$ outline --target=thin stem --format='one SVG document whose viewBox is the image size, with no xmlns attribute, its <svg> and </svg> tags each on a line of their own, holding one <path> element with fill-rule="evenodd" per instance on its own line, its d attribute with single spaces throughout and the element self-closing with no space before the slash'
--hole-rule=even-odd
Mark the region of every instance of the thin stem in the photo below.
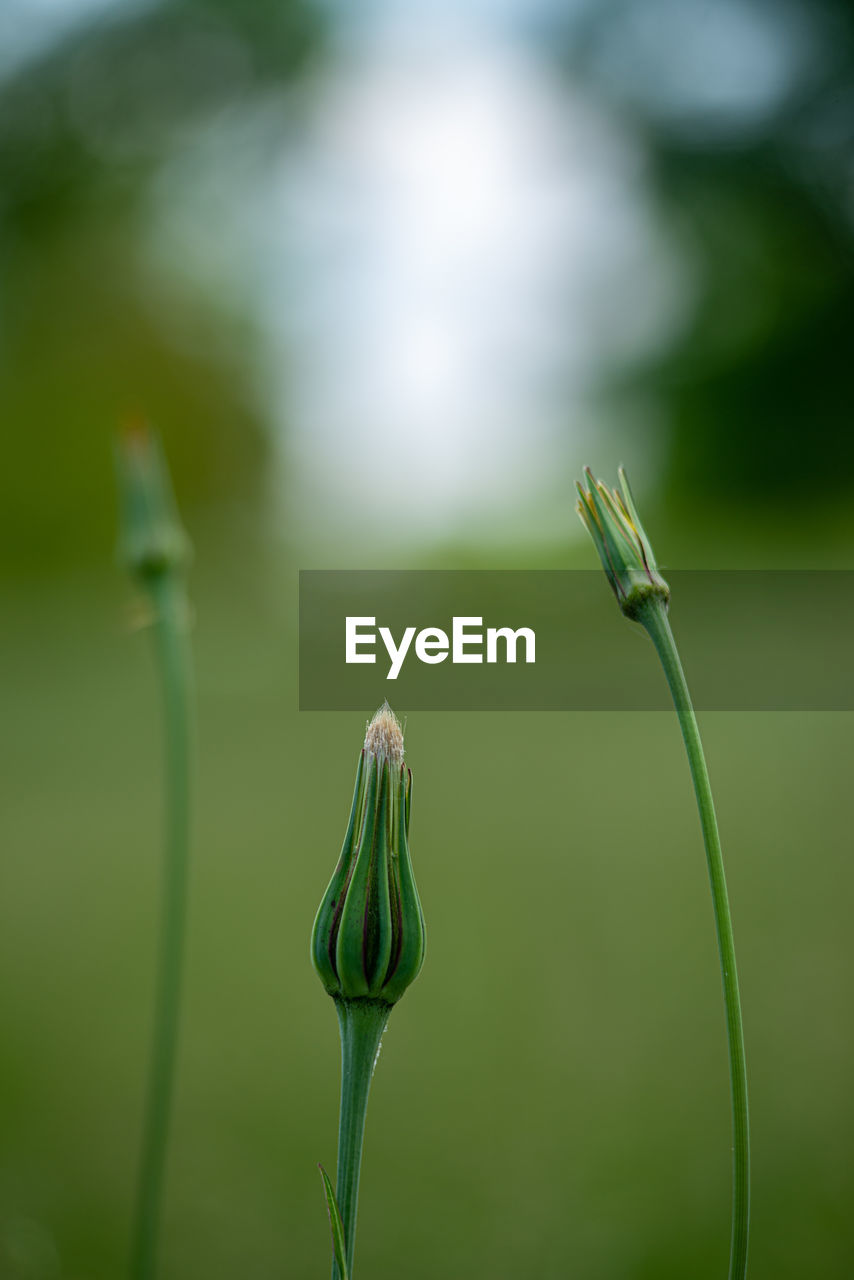
<svg viewBox="0 0 854 1280">
<path fill-rule="evenodd" d="M 342 1072 L 336 1197 L 344 1228 L 347 1268 L 352 1280 L 359 1183 L 366 1112 L 371 1080 L 382 1036 L 388 1020 L 391 1006 L 382 1001 L 365 999 L 349 1000 L 336 999 L 342 1045 Z M 332 1280 L 341 1280 L 337 1264 L 333 1261 Z"/>
<path fill-rule="evenodd" d="M 672 696 L 688 757 L 705 844 L 722 975 L 728 1042 L 733 1122 L 733 1214 L 729 1278 L 741 1280 L 746 1276 L 749 1227 L 750 1178 L 748 1094 L 741 1010 L 732 925 L 719 835 L 707 769 L 697 723 L 686 680 L 663 602 L 655 597 L 645 602 L 635 616 L 650 636 L 662 663 Z"/>
<path fill-rule="evenodd" d="M 155 1274 L 167 1151 L 173 1095 L 181 993 L 187 896 L 192 739 L 191 710 L 192 663 L 187 633 L 188 604 L 181 576 L 166 572 L 149 582 L 155 612 L 155 637 L 164 701 L 165 753 L 165 834 L 160 931 L 156 981 L 153 1035 L 149 1066 L 130 1268 L 131 1280 L 150 1280 Z"/>
</svg>

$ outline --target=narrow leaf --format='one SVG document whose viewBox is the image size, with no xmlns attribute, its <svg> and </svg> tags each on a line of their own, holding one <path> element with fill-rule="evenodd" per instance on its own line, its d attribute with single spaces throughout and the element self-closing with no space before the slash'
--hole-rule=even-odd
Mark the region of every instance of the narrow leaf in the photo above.
<svg viewBox="0 0 854 1280">
<path fill-rule="evenodd" d="M 323 1166 L 319 1164 L 318 1166 L 324 1186 L 330 1223 L 334 1254 L 341 1280 L 349 1280 L 346 1262 L 346 1251 L 344 1230 L 332 1185 Z"/>
</svg>

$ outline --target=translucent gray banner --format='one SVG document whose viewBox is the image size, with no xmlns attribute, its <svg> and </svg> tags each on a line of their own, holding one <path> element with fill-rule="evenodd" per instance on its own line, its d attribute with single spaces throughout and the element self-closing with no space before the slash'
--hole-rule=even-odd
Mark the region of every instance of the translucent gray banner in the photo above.
<svg viewBox="0 0 854 1280">
<path fill-rule="evenodd" d="M 387 697 L 398 710 L 659 710 L 671 706 L 665 681 L 649 641 L 640 626 L 623 618 L 603 574 L 595 570 L 568 571 L 304 571 L 300 573 L 300 710 L 372 710 Z M 673 571 L 665 574 L 672 589 L 670 617 L 697 708 L 703 710 L 854 710 L 854 571 Z"/>
</svg>

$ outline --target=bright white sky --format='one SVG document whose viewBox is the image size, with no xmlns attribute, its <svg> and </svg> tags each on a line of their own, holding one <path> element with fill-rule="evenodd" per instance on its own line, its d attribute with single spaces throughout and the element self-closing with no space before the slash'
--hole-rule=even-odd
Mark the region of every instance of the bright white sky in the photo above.
<svg viewBox="0 0 854 1280">
<path fill-rule="evenodd" d="M 584 461 L 614 465 L 598 445 L 589 407 L 589 382 L 606 360 L 640 355 L 665 339 L 685 305 L 685 283 L 678 257 L 664 243 L 646 191 L 642 152 L 582 96 L 569 92 L 506 28 L 422 19 L 417 41 L 406 24 L 382 21 L 377 3 L 374 40 L 360 27 L 358 45 L 344 47 L 328 78 L 316 86 L 277 162 L 260 176 L 252 155 L 253 122 L 233 115 L 173 158 L 158 187 L 152 215 L 162 270 L 205 277 L 225 294 L 247 289 L 267 343 L 261 383 L 283 457 L 277 494 L 286 525 L 314 549 L 323 544 L 352 558 L 404 556 L 408 547 L 453 538 L 510 545 L 564 536 L 574 526 L 572 478 Z"/>
<path fill-rule="evenodd" d="M 557 78 L 524 34 L 552 11 L 557 0 L 437 0 L 417 7 L 400 0 L 326 0 L 337 38 L 330 68 L 295 113 L 289 141 L 272 164 L 257 162 L 258 107 L 232 110 L 190 138 L 179 138 L 151 197 L 152 262 L 168 290 L 185 274 L 227 297 L 242 296 L 260 328 L 265 355 L 257 379 L 283 462 L 270 487 L 286 525 L 307 545 L 346 548 L 351 560 L 405 558 L 406 547 L 455 537 L 509 545 L 564 535 L 573 526 L 571 481 L 583 462 L 614 465 L 591 417 L 590 385 L 609 363 L 644 356 L 669 339 L 686 313 L 692 289 L 686 247 L 661 223 L 647 187 L 643 152 L 625 126 Z M 748 3 L 732 0 L 648 0 L 599 57 L 601 73 L 630 99 L 638 49 L 649 77 L 659 56 L 662 94 L 685 117 L 748 118 L 774 102 L 792 78 L 791 55 Z M 0 47 L 18 61 L 76 20 L 145 0 L 0 0 Z M 654 463 L 646 432 L 636 445 L 628 435 L 619 448 L 641 491 Z M 679 58 L 657 46 L 662 31 L 678 31 Z M 562 1 L 565 22 L 589 0 Z M 260 111 L 280 112 L 289 110 L 277 99 Z"/>
<path fill-rule="evenodd" d="M 275 357 L 270 368 L 272 402 L 288 425 L 286 504 L 336 547 L 397 546 L 452 537 L 508 545 L 565 535 L 574 525 L 571 481 L 584 461 L 610 469 L 617 448 L 643 488 L 657 463 L 653 431 L 599 439 L 591 405 L 591 386 L 609 364 L 644 357 L 669 340 L 688 312 L 692 291 L 688 254 L 675 228 L 664 228 L 647 187 L 643 153 L 628 130 L 553 75 L 524 33 L 555 10 L 554 0 L 434 0 L 430 6 L 375 0 L 357 7 L 343 0 L 339 62 L 315 101 L 299 143 L 287 151 L 271 184 L 271 212 L 276 228 L 262 291 Z M 745 0 L 646 0 L 626 40 L 618 32 L 600 69 L 632 93 L 640 88 L 626 68 L 640 46 L 649 71 L 685 121 L 714 121 L 724 130 L 760 117 L 788 87 L 794 68 L 792 49 Z M 559 4 L 564 23 L 587 6 L 587 0 Z M 655 37 L 676 29 L 677 43 L 656 53 Z"/>
<path fill-rule="evenodd" d="M 488 39 L 480 23 L 469 32 L 457 22 L 444 31 L 434 18 L 433 31 L 412 42 L 405 28 L 380 25 L 373 46 L 364 39 L 319 96 L 300 144 L 284 157 L 273 191 L 274 217 L 286 233 L 266 279 L 265 300 L 270 327 L 281 339 L 281 379 L 272 371 L 273 396 L 290 424 L 288 459 L 298 465 L 286 494 L 304 522 L 319 521 L 337 544 L 389 538 L 392 545 L 455 536 L 508 543 L 560 535 L 571 522 L 571 473 L 593 452 L 587 382 L 605 358 L 637 354 L 657 344 L 674 320 L 681 296 L 674 259 L 660 245 L 644 188 L 642 155 L 581 97 L 571 95 L 501 30 Z"/>
</svg>

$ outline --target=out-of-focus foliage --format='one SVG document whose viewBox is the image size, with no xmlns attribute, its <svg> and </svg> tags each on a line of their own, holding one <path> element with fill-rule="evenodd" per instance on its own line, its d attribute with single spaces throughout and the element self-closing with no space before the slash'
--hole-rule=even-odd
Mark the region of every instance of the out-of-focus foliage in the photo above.
<svg viewBox="0 0 854 1280">
<path fill-rule="evenodd" d="M 854 325 L 854 211 L 851 200 L 851 167 L 854 154 L 854 9 L 843 0 L 738 1 L 718 5 L 692 0 L 683 5 L 661 0 L 639 7 L 617 0 L 592 6 L 580 33 L 575 27 L 566 45 L 570 70 L 625 115 L 628 126 L 642 136 L 663 215 L 691 274 L 695 302 L 681 334 L 651 366 L 624 372 L 619 393 L 646 401 L 666 432 L 669 490 L 739 499 L 747 492 L 774 499 L 815 481 L 822 501 L 831 489 L 850 491 L 854 478 L 852 329 Z M 778 83 L 772 86 L 768 59 L 775 57 Z"/>
<path fill-rule="evenodd" d="M 141 200 L 146 184 L 175 143 L 231 107 L 282 91 L 310 66 L 320 47 L 321 28 L 306 0 L 185 0 L 127 9 L 73 33 L 35 64 L 27 63 L 0 86 L 0 421 L 4 426 L 4 465 L 0 472 L 0 563 L 22 566 L 67 561 L 110 544 L 112 519 L 109 439 L 124 414 L 149 414 L 163 431 L 178 485 L 187 500 L 242 496 L 256 483 L 264 447 L 244 372 L 251 353 L 251 332 L 229 313 L 229 300 L 199 302 L 192 343 L 172 341 L 165 300 L 148 285 L 139 245 Z"/>
</svg>

